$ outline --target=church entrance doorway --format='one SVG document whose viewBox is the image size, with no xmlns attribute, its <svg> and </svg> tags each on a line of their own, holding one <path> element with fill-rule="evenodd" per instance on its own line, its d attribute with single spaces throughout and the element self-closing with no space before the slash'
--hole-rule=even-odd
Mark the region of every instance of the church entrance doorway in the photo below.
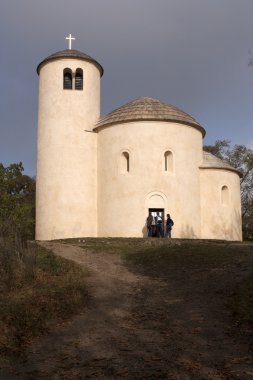
<svg viewBox="0 0 253 380">
<path fill-rule="evenodd" d="M 151 226 L 150 237 L 164 237 L 164 209 L 162 208 L 149 208 L 149 215 L 152 215 L 153 219 L 152 225 Z"/>
</svg>

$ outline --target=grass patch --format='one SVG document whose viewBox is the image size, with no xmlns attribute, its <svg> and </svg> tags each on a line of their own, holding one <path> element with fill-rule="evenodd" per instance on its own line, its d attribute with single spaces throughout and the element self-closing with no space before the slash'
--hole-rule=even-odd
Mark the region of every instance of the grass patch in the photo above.
<svg viewBox="0 0 253 380">
<path fill-rule="evenodd" d="M 225 244 L 190 243 L 179 243 L 177 244 L 148 247 L 147 248 L 125 253 L 125 257 L 128 261 L 143 267 L 148 272 L 155 272 L 160 275 L 164 273 L 165 275 L 172 269 L 179 271 L 184 270 L 195 270 L 222 267 L 229 264 L 234 259 L 231 251 L 231 247 Z"/>
<path fill-rule="evenodd" d="M 120 254 L 124 254 L 130 252 L 134 252 L 142 247 L 143 247 L 143 243 L 148 239 L 138 238 L 76 238 L 72 239 L 57 240 L 60 242 L 67 244 L 75 244 L 94 253 L 99 253 Z"/>
<path fill-rule="evenodd" d="M 58 257 L 35 244 L 18 255 L 12 251 L 1 250 L 0 255 L 1 266 L 0 287 L 0 328 L 1 332 L 0 341 L 0 352 L 5 356 L 10 356 L 21 353 L 29 342 L 35 337 L 50 329 L 57 324 L 65 320 L 80 310 L 86 302 L 87 297 L 86 280 L 87 275 L 81 267 L 60 257 Z"/>
<path fill-rule="evenodd" d="M 245 279 L 245 268 L 248 267 L 247 260 L 253 253 L 252 245 L 224 242 L 226 241 L 215 241 L 181 240 L 173 239 L 169 241 L 165 239 L 121 238 L 81 238 L 63 240 L 64 243 L 76 244 L 95 253 L 103 253 L 118 254 L 122 255 L 132 270 L 157 278 L 161 278 L 166 281 L 167 279 L 176 285 L 179 281 L 185 284 L 185 278 L 188 281 L 200 281 L 199 291 L 203 291 L 215 297 L 222 297 L 224 301 L 230 308 L 238 321 L 242 321 L 253 322 L 253 274 Z M 232 277 L 232 282 L 230 273 L 234 273 L 236 280 Z M 198 273 L 197 280 L 195 274 Z M 227 278 L 224 277 L 228 274 Z"/>
<path fill-rule="evenodd" d="M 251 274 L 248 278 L 241 282 L 237 289 L 235 291 L 231 298 L 231 300 L 230 305 L 234 313 L 236 319 L 240 322 L 244 322 L 251 323 L 253 328 L 253 274 Z"/>
<path fill-rule="evenodd" d="M 198 243 L 184 244 L 154 247 L 133 251 L 125 254 L 125 258 L 133 267 L 137 267 L 139 271 L 147 275 L 168 280 L 178 286 L 180 278 L 184 284 L 187 276 L 187 282 L 193 281 L 199 285 L 199 289 L 195 287 L 195 292 L 204 291 L 208 297 L 218 297 L 222 298 L 224 303 L 232 312 L 236 321 L 240 323 L 248 322 L 253 327 L 253 272 L 247 261 L 253 254 L 252 246 L 221 243 Z"/>
</svg>

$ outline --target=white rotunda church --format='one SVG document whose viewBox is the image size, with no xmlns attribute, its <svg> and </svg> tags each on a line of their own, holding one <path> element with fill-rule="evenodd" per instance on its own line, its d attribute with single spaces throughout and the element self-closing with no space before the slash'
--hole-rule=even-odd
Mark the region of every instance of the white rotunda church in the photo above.
<svg viewBox="0 0 253 380">
<path fill-rule="evenodd" d="M 159 213 L 164 219 L 169 212 L 174 220 L 173 238 L 242 240 L 241 225 L 240 174 L 236 169 L 209 153 L 203 151 L 204 128 L 192 117 L 178 108 L 155 99 L 145 97 L 134 100 L 113 111 L 104 117 L 100 117 L 100 79 L 103 74 L 103 68 L 96 60 L 81 52 L 70 48 L 51 55 L 42 61 L 37 68 L 39 80 L 38 138 L 36 209 L 36 240 L 45 240 L 82 237 L 147 237 L 146 220 L 149 212 Z"/>
</svg>

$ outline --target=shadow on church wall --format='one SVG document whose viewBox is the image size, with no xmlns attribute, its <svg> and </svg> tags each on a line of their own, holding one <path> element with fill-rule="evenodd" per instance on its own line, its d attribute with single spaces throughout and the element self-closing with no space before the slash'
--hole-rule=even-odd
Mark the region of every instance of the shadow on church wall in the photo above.
<svg viewBox="0 0 253 380">
<path fill-rule="evenodd" d="M 222 221 L 222 213 L 219 218 L 214 219 L 212 225 L 209 230 L 211 235 L 217 236 L 216 239 L 228 240 L 232 241 L 233 240 L 240 240 L 241 238 L 242 226 L 241 213 L 235 210 L 231 216 L 230 221 Z M 207 237 L 203 237 L 208 239 L 208 235 Z"/>
<path fill-rule="evenodd" d="M 242 224 L 241 215 L 238 211 L 234 211 L 234 215 L 232 215 L 231 220 L 236 222 L 228 222 L 221 225 L 219 225 L 220 231 L 221 231 L 221 235 L 224 236 L 224 239 L 229 240 L 240 240 L 241 233 L 242 229 Z"/>
<path fill-rule="evenodd" d="M 240 240 L 242 228 L 241 213 L 235 210 L 234 213 L 231 217 L 232 222 L 222 223 L 222 215 L 216 222 L 215 219 L 210 229 L 210 235 L 202 238 L 207 239 L 236 240 Z M 180 231 L 177 235 L 177 238 L 188 239 L 201 239 L 201 236 L 199 236 L 191 225 L 187 224 L 182 227 Z M 146 221 L 142 228 L 142 237 L 147 239 L 148 235 Z M 166 236 L 166 224 L 164 227 L 164 236 Z M 173 228 L 172 231 L 172 238 L 174 237 L 173 234 Z M 211 237 L 212 234 L 215 237 Z"/>
<path fill-rule="evenodd" d="M 199 235 L 198 237 L 194 231 L 193 227 L 187 224 L 181 229 L 179 238 L 186 239 L 196 239 L 200 238 Z M 172 232 L 173 234 L 173 231 Z M 173 238 L 173 235 L 172 236 Z"/>
<path fill-rule="evenodd" d="M 142 229 L 142 234 L 143 238 L 147 238 L 148 237 L 148 233 L 146 223 L 145 223 Z"/>
</svg>

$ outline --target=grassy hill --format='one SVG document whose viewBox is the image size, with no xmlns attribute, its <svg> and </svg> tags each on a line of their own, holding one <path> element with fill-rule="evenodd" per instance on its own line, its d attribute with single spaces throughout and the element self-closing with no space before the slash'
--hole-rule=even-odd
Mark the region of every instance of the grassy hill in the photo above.
<svg viewBox="0 0 253 380">
<path fill-rule="evenodd" d="M 136 307 L 131 311 L 132 317 L 148 329 L 165 334 L 168 328 L 177 331 L 177 322 L 183 319 L 182 323 L 191 326 L 192 331 L 198 331 L 198 324 L 202 319 L 209 335 L 208 328 L 218 324 L 221 332 L 225 331 L 236 339 L 238 332 L 250 341 L 253 333 L 253 245 L 249 243 L 231 243 L 220 241 L 199 241 L 156 239 L 109 239 L 82 238 L 57 241 L 66 246 L 66 253 L 71 245 L 82 248 L 85 264 L 85 252 L 90 252 L 95 262 L 97 255 L 110 263 L 106 258 L 120 256 L 129 272 L 147 280 L 147 284 L 127 297 L 133 297 Z M 81 311 L 85 314 L 86 306 L 89 306 L 89 288 L 87 284 L 87 272 L 85 268 L 55 255 L 32 242 L 28 249 L 19 254 L 1 249 L 0 260 L 1 267 L 0 286 L 0 325 L 2 333 L 0 339 L 1 364 L 10 358 L 24 353 L 27 347 L 32 344 L 34 338 L 54 329 L 58 325 L 70 319 Z"/>
</svg>

